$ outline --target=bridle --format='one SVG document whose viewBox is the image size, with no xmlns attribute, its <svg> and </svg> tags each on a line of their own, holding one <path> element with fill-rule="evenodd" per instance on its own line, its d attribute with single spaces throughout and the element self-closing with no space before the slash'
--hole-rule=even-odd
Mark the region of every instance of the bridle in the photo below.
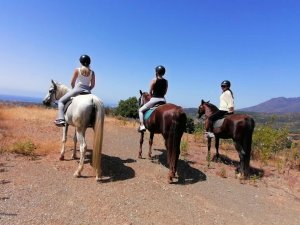
<svg viewBox="0 0 300 225">
<path fill-rule="evenodd" d="M 57 99 L 57 88 L 53 87 L 54 88 L 50 88 L 49 91 L 49 92 L 52 97 L 53 93 L 56 101 L 60 99 Z"/>
</svg>

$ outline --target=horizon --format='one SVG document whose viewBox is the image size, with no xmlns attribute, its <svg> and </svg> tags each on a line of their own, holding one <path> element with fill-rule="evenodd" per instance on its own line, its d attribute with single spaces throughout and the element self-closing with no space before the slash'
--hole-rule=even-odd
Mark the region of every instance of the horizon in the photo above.
<svg viewBox="0 0 300 225">
<path fill-rule="evenodd" d="M 125 0 L 121 1 L 89 0 L 84 4 L 78 0 L 70 1 L 39 1 L 33 0 L 23 1 L 11 0 L 0 3 L 1 8 L 0 21 L 3 35 L 0 36 L 0 59 L 3 65 L 0 75 L 1 80 L 0 89 L 2 94 L 41 97 L 45 97 L 52 79 L 69 86 L 74 69 L 80 65 L 78 60 L 81 54 L 88 54 L 92 60 L 91 66 L 96 75 L 96 87 L 91 91 L 102 99 L 104 103 L 115 103 L 133 97 L 139 97 L 139 90 L 149 91 L 150 82 L 154 75 L 154 68 L 161 63 L 166 67 L 166 78 L 169 82 L 169 88 L 166 97 L 167 102 L 178 104 L 185 108 L 198 107 L 202 98 L 218 106 L 221 92 L 220 84 L 224 79 L 231 80 L 236 109 L 250 107 L 280 96 L 291 98 L 299 95 L 300 65 L 297 61 L 300 57 L 300 48 L 298 39 L 300 32 L 297 28 L 300 20 L 300 2 L 293 0 L 284 1 L 279 0 L 209 1 L 198 0 L 178 1 L 167 0 L 163 1 L 155 0 L 151 1 Z M 78 15 L 85 12 L 84 16 Z"/>
<path fill-rule="evenodd" d="M 0 101 L 16 102 L 20 102 L 42 104 L 43 97 L 20 95 L 4 94 L 0 92 Z M 291 97 L 289 98 L 282 96 L 278 97 L 275 97 L 263 102 L 256 104 L 258 105 L 249 106 L 241 108 L 236 109 L 236 111 L 239 111 L 244 109 L 249 108 L 255 107 L 261 104 L 271 100 L 280 98 L 291 99 L 295 99 L 300 98 L 300 97 Z M 119 102 L 116 103 L 112 102 L 104 103 L 104 105 L 107 107 L 111 107 L 113 108 L 118 106 Z M 199 107 L 197 106 L 193 107 L 184 107 L 182 108 L 189 109 L 194 109 Z M 122 99 L 125 100 L 127 99 Z M 41 102 L 38 102 L 39 101 Z"/>
</svg>

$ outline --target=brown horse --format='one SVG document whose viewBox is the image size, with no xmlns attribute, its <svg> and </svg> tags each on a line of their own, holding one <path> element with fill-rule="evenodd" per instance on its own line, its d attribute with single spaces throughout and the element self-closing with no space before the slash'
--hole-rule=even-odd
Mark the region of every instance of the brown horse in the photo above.
<svg viewBox="0 0 300 225">
<path fill-rule="evenodd" d="M 180 152 L 180 146 L 181 138 L 186 129 L 186 125 L 187 117 L 185 113 L 181 107 L 170 103 L 166 103 L 157 107 L 152 113 L 148 119 L 144 121 L 145 126 L 150 133 L 148 158 L 151 158 L 152 150 L 153 139 L 155 133 L 160 133 L 164 137 L 167 154 L 167 162 L 169 166 L 168 182 L 171 183 L 173 178 L 174 178 L 177 170 L 177 164 Z M 146 92 L 140 91 L 139 105 L 141 106 L 150 100 L 151 96 Z M 139 158 L 143 157 L 142 156 L 142 148 L 144 137 L 144 132 L 141 132 Z"/>
<path fill-rule="evenodd" d="M 234 141 L 235 147 L 239 154 L 240 162 L 240 172 L 242 177 L 249 175 L 251 147 L 252 143 L 252 135 L 254 130 L 255 124 L 253 118 L 247 115 L 239 114 L 226 115 L 223 122 L 221 126 L 217 128 L 214 128 L 213 132 L 215 136 L 216 159 L 219 157 L 219 150 L 218 152 L 219 144 L 219 138 L 226 139 L 231 139 Z M 216 106 L 208 102 L 202 100 L 198 110 L 199 118 L 205 114 L 206 118 L 205 123 L 205 127 L 207 131 L 209 124 L 208 118 L 219 109 Z M 211 138 L 208 138 L 208 157 L 210 154 L 211 142 Z"/>
</svg>

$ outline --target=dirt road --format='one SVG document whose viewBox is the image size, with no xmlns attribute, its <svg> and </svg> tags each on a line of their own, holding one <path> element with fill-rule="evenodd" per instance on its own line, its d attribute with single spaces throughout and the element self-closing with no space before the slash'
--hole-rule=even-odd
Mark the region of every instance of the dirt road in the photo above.
<svg viewBox="0 0 300 225">
<path fill-rule="evenodd" d="M 155 137 L 154 143 L 155 155 L 152 160 L 137 158 L 139 137 L 135 127 L 124 126 L 113 120 L 106 120 L 103 153 L 103 182 L 96 183 L 90 163 L 90 157 L 87 158 L 82 178 L 72 178 L 78 163 L 75 159 L 70 161 L 71 151 L 67 151 L 64 161 L 58 161 L 59 149 L 55 149 L 50 153 L 35 160 L 12 154 L 0 154 L 0 224 L 72 224 L 76 225 L 99 224 L 173 224 L 290 224 L 300 224 L 300 207 L 299 190 L 292 191 L 285 187 L 273 186 L 262 180 L 253 185 L 248 182 L 243 184 L 229 175 L 227 179 L 216 175 L 216 170 L 205 169 L 207 164 L 196 157 L 206 154 L 206 148 L 195 145 L 189 146 L 189 157 L 180 159 L 178 173 L 181 178 L 177 184 L 167 184 L 166 152 L 161 138 Z M 60 139 L 60 132 L 58 128 L 46 130 L 44 135 L 56 136 L 58 143 Z M 88 155 L 90 156 L 92 131 L 89 131 Z M 226 167 L 228 174 L 235 169 L 227 165 L 221 165 Z M 144 142 L 144 155 L 146 158 L 147 140 Z"/>
</svg>

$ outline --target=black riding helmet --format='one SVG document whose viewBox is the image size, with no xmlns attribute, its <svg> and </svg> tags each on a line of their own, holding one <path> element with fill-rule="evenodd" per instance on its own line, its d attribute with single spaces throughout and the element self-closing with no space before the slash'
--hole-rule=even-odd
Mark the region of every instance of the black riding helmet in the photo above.
<svg viewBox="0 0 300 225">
<path fill-rule="evenodd" d="M 91 60 L 89 56 L 87 55 L 82 55 L 79 60 L 80 62 L 83 66 L 89 66 L 91 62 Z"/>
<path fill-rule="evenodd" d="M 226 87 L 230 88 L 231 84 L 230 81 L 226 80 L 224 80 L 221 84 L 221 86 L 226 86 Z"/>
<path fill-rule="evenodd" d="M 164 66 L 160 65 L 155 68 L 156 73 L 162 76 L 165 74 L 165 70 L 166 71 Z"/>
</svg>

